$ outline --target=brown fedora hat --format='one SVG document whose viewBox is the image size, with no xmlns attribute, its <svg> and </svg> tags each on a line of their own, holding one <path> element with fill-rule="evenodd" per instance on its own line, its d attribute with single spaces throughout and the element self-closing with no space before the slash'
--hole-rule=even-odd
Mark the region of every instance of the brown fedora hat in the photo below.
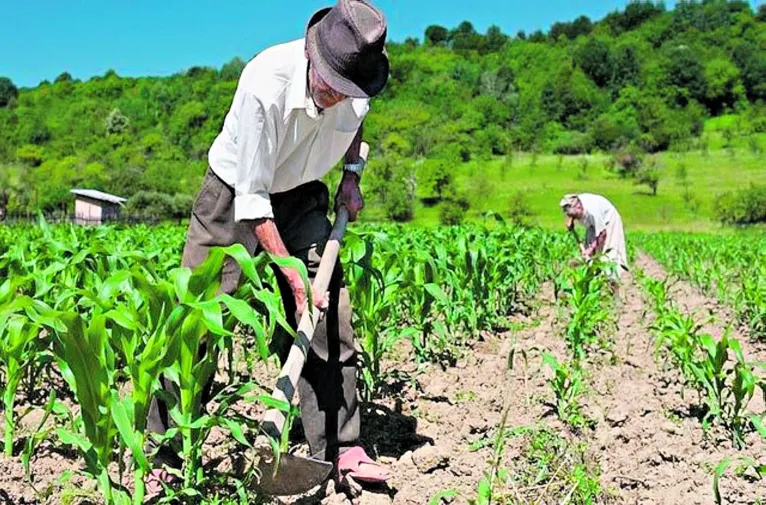
<svg viewBox="0 0 766 505">
<path fill-rule="evenodd" d="M 308 24 L 306 44 L 311 62 L 321 77 L 335 90 L 349 97 L 364 98 L 375 96 L 385 87 L 389 72 L 389 62 L 385 47 L 387 25 L 385 17 L 379 10 L 362 0 L 339 0 L 335 7 L 322 9 L 314 14 Z"/>
</svg>

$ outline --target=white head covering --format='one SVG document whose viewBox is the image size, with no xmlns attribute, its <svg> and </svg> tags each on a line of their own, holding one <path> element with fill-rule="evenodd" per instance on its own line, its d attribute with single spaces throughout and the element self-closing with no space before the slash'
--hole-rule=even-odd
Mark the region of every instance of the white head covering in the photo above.
<svg viewBox="0 0 766 505">
<path fill-rule="evenodd" d="M 579 199 L 577 194 L 566 194 L 561 200 L 559 204 L 563 211 L 566 212 L 570 206 L 575 205 Z"/>
</svg>

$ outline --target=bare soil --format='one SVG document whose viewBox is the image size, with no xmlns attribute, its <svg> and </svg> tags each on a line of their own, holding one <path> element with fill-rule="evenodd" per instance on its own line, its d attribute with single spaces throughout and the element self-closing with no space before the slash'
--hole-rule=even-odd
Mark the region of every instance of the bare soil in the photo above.
<svg viewBox="0 0 766 505">
<path fill-rule="evenodd" d="M 713 504 L 713 471 L 722 459 L 748 456 L 765 463 L 766 445 L 755 433 L 748 434 L 746 451 L 736 451 L 722 428 L 702 429 L 700 403 L 695 392 L 682 390 L 678 374 L 655 356 L 654 338 L 648 329 L 652 316 L 641 289 L 630 275 L 626 275 L 617 309 L 618 319 L 611 351 L 592 354 L 586 365 L 589 390 L 583 401 L 585 415 L 594 421 L 592 427 L 573 432 L 551 413 L 552 392 L 546 382 L 551 372 L 541 364 L 541 351 L 550 352 L 562 360 L 568 356 L 562 333 L 565 316 L 556 306 L 551 286 L 545 286 L 531 315 L 514 320 L 516 331 L 482 335 L 451 367 L 435 364 L 417 365 L 410 345 L 402 341 L 383 367 L 390 375 L 384 397 L 363 407 L 362 442 L 369 454 L 390 467 L 394 476 L 387 486 L 362 490 L 336 489 L 332 483 L 302 497 L 272 500 L 273 504 L 378 505 L 426 505 L 438 492 L 453 489 L 459 493 L 448 502 L 463 505 L 476 496 L 477 483 L 489 469 L 492 453 L 491 441 L 507 408 L 506 430 L 542 425 L 574 445 L 584 441 L 589 465 L 601 468 L 602 504 Z M 34 488 L 25 482 L 20 457 L 0 458 L 0 504 L 99 503 L 92 483 L 80 475 L 81 466 L 75 454 L 61 451 L 56 443 L 43 442 L 32 463 Z M 676 303 L 706 320 L 705 330 L 718 337 L 724 333 L 731 313 L 686 283 L 678 281 L 671 292 Z M 722 481 L 724 504 L 753 504 L 766 499 L 766 483 L 755 481 L 749 473 L 737 476 L 731 468 Z M 246 458 L 222 431 L 211 435 L 206 453 L 209 471 L 228 471 L 242 466 Z M 510 438 L 500 465 L 512 471 L 525 460 L 523 438 Z M 766 349 L 750 342 L 746 334 L 733 328 L 749 359 L 766 361 Z M 649 275 L 660 278 L 667 274 L 653 259 L 640 254 L 635 265 Z M 548 491 L 541 503 L 565 503 L 566 489 Z M 250 405 L 239 405 L 236 410 L 256 417 L 260 409 Z M 31 414 L 22 423 L 21 436 L 37 423 Z M 765 410 L 759 397 L 750 406 L 756 413 Z M 273 368 L 262 376 L 265 385 Z M 20 402 L 20 413 L 30 402 Z"/>
</svg>

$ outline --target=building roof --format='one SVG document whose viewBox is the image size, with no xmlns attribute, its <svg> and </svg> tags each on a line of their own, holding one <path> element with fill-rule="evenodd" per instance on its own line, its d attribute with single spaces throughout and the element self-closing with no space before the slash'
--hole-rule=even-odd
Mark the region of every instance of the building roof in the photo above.
<svg viewBox="0 0 766 505">
<path fill-rule="evenodd" d="M 73 189 L 69 191 L 74 195 L 84 197 L 105 202 L 117 204 L 121 204 L 126 203 L 127 199 L 121 197 L 96 190 L 88 189 Z"/>
</svg>

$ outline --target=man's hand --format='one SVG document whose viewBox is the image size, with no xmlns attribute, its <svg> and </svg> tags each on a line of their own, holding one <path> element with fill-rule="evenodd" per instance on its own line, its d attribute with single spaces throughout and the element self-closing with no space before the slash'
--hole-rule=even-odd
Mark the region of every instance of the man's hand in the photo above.
<svg viewBox="0 0 766 505">
<path fill-rule="evenodd" d="M 573 217 L 569 216 L 567 216 L 567 218 L 565 222 L 565 226 L 568 232 L 570 232 L 574 230 L 575 226 L 575 221 Z"/>
<path fill-rule="evenodd" d="M 268 218 L 256 220 L 254 224 L 254 233 L 260 245 L 269 253 L 275 256 L 282 257 L 289 257 L 290 255 L 283 241 L 273 220 Z M 301 314 L 305 311 L 307 303 L 307 292 L 299 271 L 293 268 L 280 268 L 293 293 L 297 310 Z M 321 293 L 313 292 L 313 302 L 315 306 L 321 310 L 325 310 L 329 304 L 329 293 Z"/>
<path fill-rule="evenodd" d="M 364 201 L 359 186 L 359 176 L 353 173 L 348 172 L 344 172 L 343 177 L 338 188 L 335 198 L 335 210 L 337 211 L 340 205 L 344 205 L 348 209 L 349 221 L 353 222 L 356 220 L 358 212 L 364 208 Z"/>
<path fill-rule="evenodd" d="M 302 279 L 298 270 L 287 268 L 281 270 L 292 290 L 294 297 L 298 314 L 303 314 L 307 307 L 307 293 Z M 329 305 L 329 292 L 320 293 L 312 289 L 312 297 L 314 306 L 323 311 L 327 309 Z"/>
</svg>

